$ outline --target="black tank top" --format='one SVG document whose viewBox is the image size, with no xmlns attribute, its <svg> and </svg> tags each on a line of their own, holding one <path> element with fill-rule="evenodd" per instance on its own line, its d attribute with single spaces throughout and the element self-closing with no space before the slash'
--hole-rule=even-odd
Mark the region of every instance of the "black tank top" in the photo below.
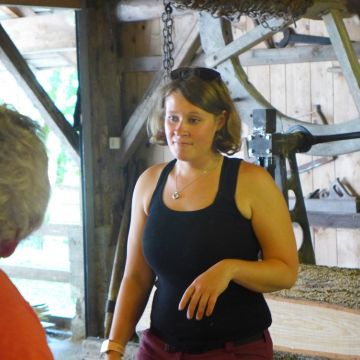
<svg viewBox="0 0 360 360">
<path fill-rule="evenodd" d="M 241 160 L 224 157 L 218 191 L 214 202 L 204 209 L 192 211 L 178 211 L 170 209 L 163 202 L 163 190 L 169 173 L 175 164 L 176 160 L 169 162 L 162 171 L 152 198 L 143 237 L 143 249 L 145 258 L 157 276 L 156 287 L 151 314 L 151 328 L 165 341 L 171 345 L 185 349 L 189 347 L 206 346 L 214 342 L 223 342 L 251 336 L 269 327 L 271 323 L 270 312 L 262 294 L 251 291 L 232 282 L 219 297 L 212 315 L 201 320 L 187 320 L 186 311 L 178 311 L 178 305 L 185 290 L 197 276 L 222 259 L 232 258 L 257 261 L 260 247 L 249 220 L 242 216 L 235 203 L 235 194 L 238 170 Z"/>
</svg>

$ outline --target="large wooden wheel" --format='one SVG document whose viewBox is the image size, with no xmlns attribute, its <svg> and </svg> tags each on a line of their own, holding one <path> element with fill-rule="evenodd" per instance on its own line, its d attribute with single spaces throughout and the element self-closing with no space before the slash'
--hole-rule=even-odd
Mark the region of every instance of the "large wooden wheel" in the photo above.
<svg viewBox="0 0 360 360">
<path fill-rule="evenodd" d="M 208 67 L 216 67 L 228 85 L 234 99 L 239 99 L 238 110 L 243 121 L 251 126 L 251 114 L 254 109 L 263 109 L 274 108 L 249 81 L 246 73 L 239 60 L 239 55 L 261 42 L 266 40 L 289 25 L 289 21 L 274 18 L 269 24 L 269 28 L 258 26 L 237 39 L 233 40 L 231 22 L 223 18 L 216 18 L 205 12 L 201 12 L 199 24 L 202 47 L 205 53 L 205 61 Z M 326 26 L 335 52 L 352 94 L 357 110 L 360 115 L 360 66 L 343 21 L 343 14 L 347 12 L 342 0 L 329 2 L 325 1 L 316 1 L 304 16 L 310 18 L 322 19 Z M 314 135 L 329 135 L 360 131 L 360 117 L 340 124 L 322 125 L 314 124 L 290 117 L 277 110 L 276 125 L 278 132 L 286 132 L 291 126 L 300 125 L 304 127 Z M 344 154 L 360 150 L 360 139 L 356 139 L 315 145 L 306 153 L 310 155 L 327 156 Z"/>
</svg>

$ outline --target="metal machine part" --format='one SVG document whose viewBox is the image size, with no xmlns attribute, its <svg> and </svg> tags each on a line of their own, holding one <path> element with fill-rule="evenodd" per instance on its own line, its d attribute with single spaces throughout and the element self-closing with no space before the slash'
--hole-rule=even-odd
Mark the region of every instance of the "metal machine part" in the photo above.
<svg viewBox="0 0 360 360">
<path fill-rule="evenodd" d="M 299 224 L 303 233 L 303 240 L 299 252 L 300 259 L 304 263 L 315 264 L 315 258 L 305 204 L 304 197 L 303 197 L 296 158 L 296 153 L 303 153 L 309 151 L 313 145 L 327 142 L 360 138 L 360 132 L 356 132 L 340 134 L 317 136 L 312 135 L 305 127 L 298 125 L 289 128 L 288 133 L 282 133 L 276 132 L 276 109 L 254 109 L 252 116 L 253 124 L 252 133 L 246 141 L 246 145 L 249 158 L 256 158 L 257 164 L 266 168 L 270 173 L 281 190 L 290 208 L 290 214 L 293 222 Z M 288 191 L 292 191 L 296 196 L 289 205 Z M 342 195 L 347 195 L 344 191 L 343 187 L 336 186 L 338 195 L 340 190 Z"/>
<path fill-rule="evenodd" d="M 299 250 L 299 254 L 300 260 L 304 263 L 315 264 L 315 257 L 311 237 L 310 229 L 305 207 L 297 165 L 296 158 L 296 148 L 299 146 L 293 146 L 298 142 L 293 140 L 294 136 L 291 139 L 284 134 L 276 133 L 276 109 L 255 109 L 252 114 L 253 122 L 253 132 L 247 139 L 246 144 L 249 158 L 255 157 L 257 164 L 266 168 L 273 177 L 276 183 L 281 190 L 288 204 L 288 194 L 290 190 L 295 194 L 296 198 L 295 206 L 289 210 L 293 222 L 299 224 L 302 230 L 303 236 L 302 243 Z"/>
</svg>

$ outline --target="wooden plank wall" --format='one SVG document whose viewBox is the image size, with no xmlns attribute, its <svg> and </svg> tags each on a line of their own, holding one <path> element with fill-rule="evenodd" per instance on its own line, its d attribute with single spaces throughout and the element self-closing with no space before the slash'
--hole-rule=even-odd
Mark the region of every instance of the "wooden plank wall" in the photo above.
<svg viewBox="0 0 360 360">
<path fill-rule="evenodd" d="M 270 102 L 279 110 L 289 115 L 305 121 L 322 123 L 316 111 L 316 104 L 320 106 L 329 123 L 338 123 L 354 119 L 358 115 L 345 80 L 341 72 L 333 71 L 338 62 L 324 62 L 320 63 L 304 63 L 285 65 L 271 65 L 255 66 L 246 68 L 249 79 Z M 360 268 L 360 229 L 339 229 L 312 227 L 312 234 L 317 264 L 331 266 Z M 359 195 L 360 193 L 360 153 L 341 155 L 337 160 L 301 175 L 301 181 L 304 196 L 317 189 L 328 188 L 337 177 L 341 180 L 350 184 Z M 162 25 L 160 20 L 153 20 L 149 22 L 124 24 L 122 44 L 124 56 L 144 56 L 161 55 L 162 49 Z M 129 116 L 144 92 L 152 77 L 150 73 L 133 73 L 124 75 L 125 86 L 124 101 L 125 113 Z M 138 156 L 146 159 L 148 164 L 165 161 L 172 158 L 167 148 L 144 144 Z M 296 23 L 296 31 L 300 33 L 327 36 L 327 31 L 322 21 L 303 19 Z M 233 32 L 235 38 L 254 26 L 250 18 L 242 18 L 239 23 L 233 25 Z M 345 20 L 352 40 L 360 41 L 360 27 L 356 19 L 350 19 Z M 175 18 L 174 41 L 176 47 L 176 36 L 181 30 L 184 23 L 197 20 L 191 15 Z M 313 160 L 310 156 L 298 156 L 299 165 Z M 263 43 L 257 47 L 266 47 Z M 246 127 L 243 134 L 246 135 Z"/>
</svg>

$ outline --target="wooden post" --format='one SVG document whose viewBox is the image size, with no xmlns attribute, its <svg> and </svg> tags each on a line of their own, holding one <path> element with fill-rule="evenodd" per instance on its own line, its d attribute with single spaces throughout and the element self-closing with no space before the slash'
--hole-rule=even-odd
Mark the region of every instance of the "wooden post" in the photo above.
<svg viewBox="0 0 360 360">
<path fill-rule="evenodd" d="M 329 13 L 323 16 L 323 19 L 326 25 L 332 43 L 339 62 L 341 65 L 344 75 L 346 79 L 357 109 L 360 114 L 360 66 L 356 54 L 352 45 L 344 23 L 341 14 L 338 10 L 332 9 Z"/>
<path fill-rule="evenodd" d="M 87 336 L 103 336 L 104 312 L 116 241 L 122 215 L 122 208 L 125 172 L 119 163 L 119 141 L 123 126 L 121 112 L 121 82 L 120 59 L 118 48 L 118 24 L 115 20 L 115 1 L 85 0 L 82 5 L 82 9 L 78 14 L 79 59 L 82 118 L 82 147 L 84 200 L 85 254 L 86 270 L 85 279 Z"/>
</svg>

